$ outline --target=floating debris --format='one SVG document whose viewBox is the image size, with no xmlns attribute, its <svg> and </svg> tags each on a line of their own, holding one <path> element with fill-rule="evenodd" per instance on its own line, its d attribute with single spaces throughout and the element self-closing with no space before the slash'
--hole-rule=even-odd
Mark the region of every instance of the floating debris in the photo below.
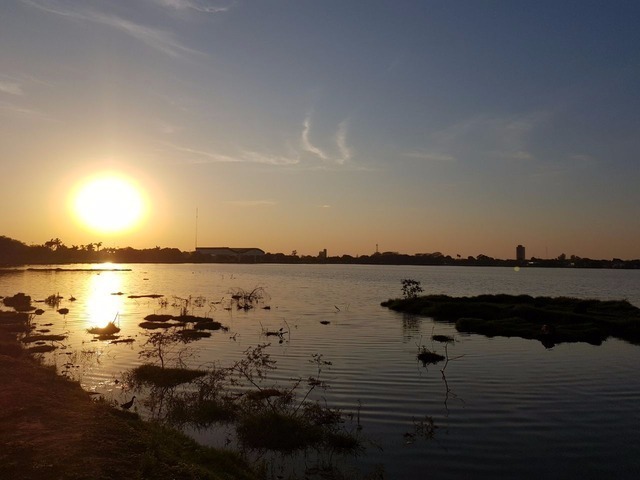
<svg viewBox="0 0 640 480">
<path fill-rule="evenodd" d="M 144 295 L 129 295 L 128 298 L 136 299 L 137 298 L 161 298 L 165 295 L 157 294 L 148 294 Z"/>
</svg>

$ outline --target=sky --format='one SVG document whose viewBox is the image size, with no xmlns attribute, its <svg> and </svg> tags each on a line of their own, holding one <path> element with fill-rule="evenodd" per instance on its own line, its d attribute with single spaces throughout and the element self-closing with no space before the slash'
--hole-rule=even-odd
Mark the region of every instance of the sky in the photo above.
<svg viewBox="0 0 640 480">
<path fill-rule="evenodd" d="M 326 248 L 329 255 L 368 255 L 377 251 L 514 258 L 516 244 L 525 245 L 527 257 L 552 258 L 562 254 L 601 259 L 640 259 L 640 1 L 409 0 L 5 0 L 0 3 L 0 234 L 34 245 L 58 237 L 68 246 L 99 242 L 104 246 L 144 248 L 175 247 L 188 252 L 198 246 L 258 247 L 266 251 L 314 255 Z M 78 212 L 78 192 L 87 186 L 107 203 L 92 215 L 97 220 L 142 210 L 128 228 L 98 229 Z M 129 193 L 97 188 L 90 180 L 116 174 L 138 195 L 141 208 Z"/>
</svg>

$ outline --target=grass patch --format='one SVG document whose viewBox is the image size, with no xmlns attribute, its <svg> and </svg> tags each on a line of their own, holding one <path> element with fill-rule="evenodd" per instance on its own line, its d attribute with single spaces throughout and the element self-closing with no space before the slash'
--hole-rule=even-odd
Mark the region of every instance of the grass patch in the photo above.
<svg viewBox="0 0 640 480">
<path fill-rule="evenodd" d="M 306 421 L 302 416 L 287 415 L 279 412 L 266 411 L 260 414 L 244 416 L 237 426 L 238 437 L 245 446 L 255 449 L 266 449 L 287 452 L 304 449 L 320 443 L 322 439 L 322 430 Z"/>
<path fill-rule="evenodd" d="M 132 380 L 138 383 L 164 388 L 171 388 L 182 384 L 189 383 L 198 378 L 207 375 L 205 371 L 180 368 L 162 368 L 159 366 L 147 364 L 137 367 L 132 370 Z"/>
</svg>

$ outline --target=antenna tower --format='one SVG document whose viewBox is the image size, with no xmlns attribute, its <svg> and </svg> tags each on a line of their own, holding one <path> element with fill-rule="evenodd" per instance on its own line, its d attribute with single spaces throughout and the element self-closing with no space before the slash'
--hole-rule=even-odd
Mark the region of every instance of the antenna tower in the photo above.
<svg viewBox="0 0 640 480">
<path fill-rule="evenodd" d="M 195 226 L 195 247 L 197 250 L 198 236 L 198 208 L 196 208 L 196 214 L 195 221 L 196 219 Z"/>
</svg>

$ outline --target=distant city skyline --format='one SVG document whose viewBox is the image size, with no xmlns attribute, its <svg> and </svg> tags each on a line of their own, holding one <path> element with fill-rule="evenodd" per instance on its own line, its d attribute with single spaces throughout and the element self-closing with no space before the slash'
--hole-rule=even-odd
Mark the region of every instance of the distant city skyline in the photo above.
<svg viewBox="0 0 640 480">
<path fill-rule="evenodd" d="M 526 245 L 527 257 L 554 258 L 562 254 L 593 258 L 639 259 L 640 151 L 640 52 L 640 2 L 525 1 L 467 0 L 448 2 L 424 0 L 316 1 L 184 0 L 8 0 L 0 3 L 0 157 L 3 179 L 0 233 L 33 245 L 58 237 L 67 245 L 102 242 L 105 246 L 143 248 L 157 246 L 194 250 L 197 209 L 199 245 L 258 246 L 266 251 L 314 255 L 326 248 L 330 254 L 367 255 L 379 251 L 513 258 L 515 245 Z"/>
</svg>

